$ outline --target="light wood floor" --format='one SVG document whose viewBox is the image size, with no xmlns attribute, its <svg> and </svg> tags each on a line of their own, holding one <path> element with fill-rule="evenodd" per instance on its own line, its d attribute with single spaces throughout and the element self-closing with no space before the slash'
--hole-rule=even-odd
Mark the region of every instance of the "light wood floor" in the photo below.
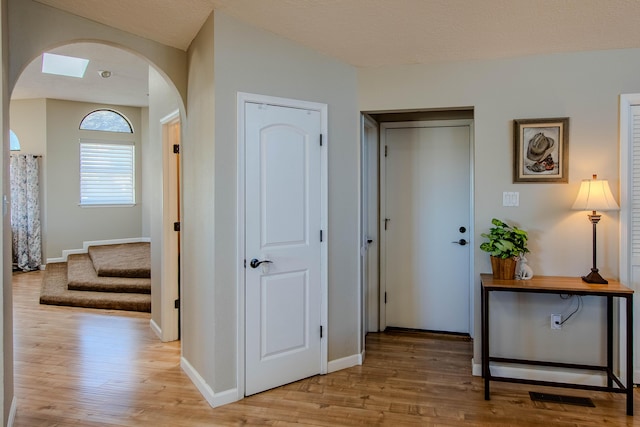
<svg viewBox="0 0 640 427">
<path fill-rule="evenodd" d="M 294 425 L 335 426 L 339 425 L 510 426 L 640 426 L 640 416 L 626 417 L 624 395 L 556 389 L 550 391 L 557 393 L 592 397 L 596 408 L 531 402 L 528 393 L 533 387 L 499 383 L 492 384 L 492 401 L 484 401 L 482 379 L 470 375 L 472 344 L 468 339 L 421 333 L 402 332 L 371 334 L 367 337 L 367 357 L 364 365 L 308 379 L 253 396 L 236 403 L 213 409 L 209 406 L 179 367 L 179 343 L 160 343 L 150 330 L 148 314 L 58 307 L 37 304 L 42 272 L 14 274 L 15 372 L 15 393 L 17 400 L 16 427 L 55 426 L 178 426 Z M 635 395 L 635 411 L 640 415 L 640 395 Z"/>
</svg>

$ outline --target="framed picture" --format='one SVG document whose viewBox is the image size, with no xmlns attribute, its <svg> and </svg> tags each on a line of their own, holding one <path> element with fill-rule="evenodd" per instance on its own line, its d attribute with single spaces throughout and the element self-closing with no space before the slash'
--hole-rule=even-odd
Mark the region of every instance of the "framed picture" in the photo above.
<svg viewBox="0 0 640 427">
<path fill-rule="evenodd" d="M 551 118 L 547 119 L 514 119 L 514 160 L 513 183 L 568 183 L 568 150 L 569 118 Z"/>
</svg>

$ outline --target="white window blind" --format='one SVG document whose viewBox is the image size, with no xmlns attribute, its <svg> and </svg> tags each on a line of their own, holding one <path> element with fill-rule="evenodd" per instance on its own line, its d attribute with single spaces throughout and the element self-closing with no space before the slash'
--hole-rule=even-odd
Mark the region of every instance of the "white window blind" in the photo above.
<svg viewBox="0 0 640 427">
<path fill-rule="evenodd" d="M 134 144 L 129 142 L 119 142 L 80 140 L 80 205 L 135 205 L 135 195 Z"/>
<path fill-rule="evenodd" d="M 634 257 L 640 257 L 640 106 L 631 106 L 631 113 L 632 126 L 631 137 L 631 191 L 629 192 L 631 197 L 631 208 L 630 212 L 631 218 L 631 255 Z"/>
</svg>

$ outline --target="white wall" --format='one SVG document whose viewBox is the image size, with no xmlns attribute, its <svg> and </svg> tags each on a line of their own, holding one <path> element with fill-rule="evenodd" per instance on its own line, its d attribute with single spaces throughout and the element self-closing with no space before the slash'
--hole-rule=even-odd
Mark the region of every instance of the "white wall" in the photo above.
<svg viewBox="0 0 640 427">
<path fill-rule="evenodd" d="M 359 69 L 359 108 L 364 111 L 439 108 L 470 106 L 475 110 L 474 198 L 475 206 L 474 266 L 477 278 L 475 282 L 474 361 L 480 363 L 480 310 L 479 273 L 491 271 L 488 254 L 480 251 L 481 233 L 489 230 L 491 218 L 497 217 L 529 230 L 531 255 L 526 256 L 535 274 L 578 276 L 587 274 L 591 266 L 591 226 L 586 213 L 571 210 L 581 180 L 590 178 L 593 173 L 609 181 L 616 199 L 619 193 L 618 98 L 620 93 L 637 93 L 640 89 L 640 50 L 616 50 L 610 51 L 541 56 L 502 60 Z M 561 360 L 600 362 L 603 356 L 604 340 L 602 303 L 587 297 L 585 307 L 559 331 L 549 331 L 549 314 L 568 310 L 559 297 L 502 295 L 492 303 L 492 321 L 498 332 L 492 334 L 492 346 L 497 354 L 525 354 L 529 357 L 549 357 Z M 570 117 L 569 154 L 569 184 L 516 184 L 512 182 L 513 158 L 512 119 L 523 118 Z M 598 266 L 604 277 L 618 278 L 618 212 L 606 212 L 598 226 Z M 520 207 L 502 207 L 502 191 L 519 191 Z"/>
</svg>

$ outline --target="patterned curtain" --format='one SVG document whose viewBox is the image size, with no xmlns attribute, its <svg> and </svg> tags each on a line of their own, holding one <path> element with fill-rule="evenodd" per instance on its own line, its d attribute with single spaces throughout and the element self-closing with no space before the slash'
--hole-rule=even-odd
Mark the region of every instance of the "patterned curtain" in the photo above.
<svg viewBox="0 0 640 427">
<path fill-rule="evenodd" d="M 13 263 L 20 269 L 24 271 L 37 270 L 41 264 L 41 235 L 38 172 L 38 159 L 32 155 L 10 155 L 11 211 L 11 224 L 13 239 Z"/>
</svg>

